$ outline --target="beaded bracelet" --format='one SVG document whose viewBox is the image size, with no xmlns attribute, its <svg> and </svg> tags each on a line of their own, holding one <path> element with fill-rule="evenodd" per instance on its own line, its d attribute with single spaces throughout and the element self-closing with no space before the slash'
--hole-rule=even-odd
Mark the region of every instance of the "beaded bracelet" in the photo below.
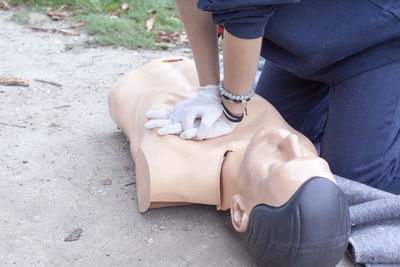
<svg viewBox="0 0 400 267">
<path fill-rule="evenodd" d="M 244 95 L 235 95 L 229 92 L 225 89 L 223 85 L 223 81 L 222 80 L 219 84 L 220 95 L 226 99 L 230 102 L 240 103 L 244 103 L 250 101 L 251 97 L 254 96 L 255 92 L 253 88 L 249 93 L 248 93 Z"/>
</svg>

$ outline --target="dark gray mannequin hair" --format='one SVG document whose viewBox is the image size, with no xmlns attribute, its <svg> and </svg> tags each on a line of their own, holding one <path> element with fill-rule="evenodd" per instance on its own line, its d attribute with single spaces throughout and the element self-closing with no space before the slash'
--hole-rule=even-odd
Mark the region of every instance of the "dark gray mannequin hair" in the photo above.
<svg viewBox="0 0 400 267">
<path fill-rule="evenodd" d="M 278 208 L 265 205 L 258 205 L 252 210 L 247 231 L 242 234 L 242 238 L 250 254 L 256 263 L 261 266 L 280 267 L 324 267 L 335 266 L 343 256 L 346 249 L 350 232 L 350 219 L 348 205 L 343 192 L 331 181 L 325 178 L 314 177 L 302 185 L 286 204 Z"/>
</svg>

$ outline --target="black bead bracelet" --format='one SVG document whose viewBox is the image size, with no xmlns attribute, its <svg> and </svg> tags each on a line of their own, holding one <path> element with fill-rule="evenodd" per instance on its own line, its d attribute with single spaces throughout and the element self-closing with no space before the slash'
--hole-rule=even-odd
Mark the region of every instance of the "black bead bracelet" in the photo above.
<svg viewBox="0 0 400 267">
<path fill-rule="evenodd" d="M 223 112 L 225 116 L 228 120 L 232 122 L 237 123 L 241 122 L 244 116 L 244 113 L 240 114 L 242 115 L 237 115 L 230 112 L 226 107 L 222 101 L 221 101 L 223 108 Z M 246 112 L 247 114 L 247 111 Z"/>
</svg>

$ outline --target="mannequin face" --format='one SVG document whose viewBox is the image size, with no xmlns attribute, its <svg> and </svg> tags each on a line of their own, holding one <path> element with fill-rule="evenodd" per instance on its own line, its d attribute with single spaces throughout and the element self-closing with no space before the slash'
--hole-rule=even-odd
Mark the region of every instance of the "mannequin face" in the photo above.
<svg viewBox="0 0 400 267">
<path fill-rule="evenodd" d="M 283 199 L 289 200 L 292 194 L 290 186 L 293 186 L 304 178 L 308 179 L 315 176 L 327 177 L 332 175 L 326 162 L 304 147 L 299 141 L 298 137 L 289 131 L 284 129 L 268 128 L 263 128 L 252 138 L 246 151 L 238 174 L 238 194 L 233 196 L 231 212 L 233 225 L 237 231 L 242 232 L 246 231 L 251 211 L 256 205 L 263 204 L 274 206 L 279 206 L 277 199 L 282 199 L 282 195 L 287 194 L 289 195 Z"/>
</svg>

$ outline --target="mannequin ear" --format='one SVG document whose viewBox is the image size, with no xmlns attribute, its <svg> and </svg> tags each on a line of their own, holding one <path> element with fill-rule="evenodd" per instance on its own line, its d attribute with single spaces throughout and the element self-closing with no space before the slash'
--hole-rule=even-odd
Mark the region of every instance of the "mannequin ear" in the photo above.
<svg viewBox="0 0 400 267">
<path fill-rule="evenodd" d="M 231 211 L 231 215 L 232 223 L 234 227 L 237 232 L 246 232 L 249 220 L 249 216 L 248 212 L 244 206 L 242 197 L 239 195 L 234 195 L 232 198 Z"/>
</svg>

